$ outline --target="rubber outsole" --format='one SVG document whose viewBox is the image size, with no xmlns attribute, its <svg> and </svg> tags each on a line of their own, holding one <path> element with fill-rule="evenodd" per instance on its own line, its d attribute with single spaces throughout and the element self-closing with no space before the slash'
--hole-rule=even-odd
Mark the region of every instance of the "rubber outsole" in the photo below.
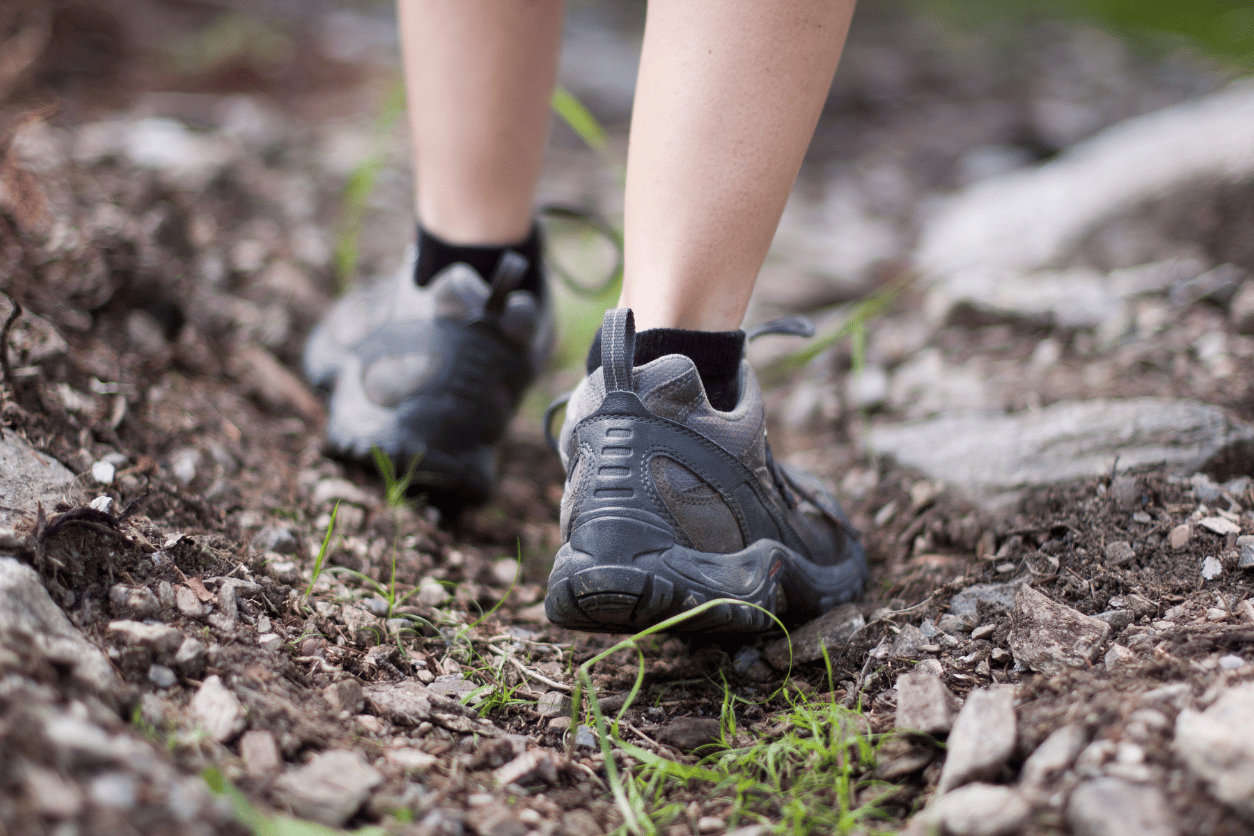
<svg viewBox="0 0 1254 836">
<path fill-rule="evenodd" d="M 675 544 L 674 533 L 663 520 L 630 508 L 600 511 L 594 518 L 582 520 L 555 558 L 545 602 L 548 619 L 561 627 L 586 631 L 624 633 L 637 632 L 717 598 L 732 598 L 743 604 L 722 604 L 679 624 L 672 633 L 759 633 L 777 627 L 773 614 L 787 626 L 801 623 L 861 595 L 868 575 L 865 553 L 852 541 L 843 561 L 833 565 L 818 565 L 780 543 L 764 538 L 732 554 L 704 553 Z"/>
</svg>

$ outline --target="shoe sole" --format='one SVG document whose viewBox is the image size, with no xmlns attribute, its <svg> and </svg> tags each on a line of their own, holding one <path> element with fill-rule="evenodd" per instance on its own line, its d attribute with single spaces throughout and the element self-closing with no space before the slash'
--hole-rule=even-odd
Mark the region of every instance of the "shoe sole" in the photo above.
<svg viewBox="0 0 1254 836">
<path fill-rule="evenodd" d="M 719 605 L 678 625 L 672 633 L 758 633 L 778 627 L 773 615 L 786 625 L 801 623 L 861 595 L 868 573 L 865 555 L 859 544 L 850 543 L 844 561 L 834 565 L 817 565 L 779 542 L 764 538 L 732 554 L 706 553 L 675 544 L 673 531 L 664 521 L 637 509 L 602 509 L 595 517 L 583 519 L 556 556 L 545 601 L 547 618 L 561 627 L 595 632 L 634 633 L 718 598 L 730 598 L 743 603 Z"/>
</svg>

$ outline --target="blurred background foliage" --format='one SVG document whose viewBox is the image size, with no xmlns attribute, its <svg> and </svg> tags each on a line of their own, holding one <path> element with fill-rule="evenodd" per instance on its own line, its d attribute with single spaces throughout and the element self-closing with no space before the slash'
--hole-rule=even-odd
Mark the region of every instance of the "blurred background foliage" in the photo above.
<svg viewBox="0 0 1254 836">
<path fill-rule="evenodd" d="M 1254 3 L 1237 0 L 1040 0 L 1030 3 L 1017 3 L 1000 0 L 903 0 L 906 4 L 970 31 L 985 30 L 990 25 L 1003 29 L 1020 29 L 1044 20 L 1082 20 L 1103 28 L 1141 47 L 1158 51 L 1187 47 L 1212 58 L 1248 71 L 1254 70 Z"/>
</svg>

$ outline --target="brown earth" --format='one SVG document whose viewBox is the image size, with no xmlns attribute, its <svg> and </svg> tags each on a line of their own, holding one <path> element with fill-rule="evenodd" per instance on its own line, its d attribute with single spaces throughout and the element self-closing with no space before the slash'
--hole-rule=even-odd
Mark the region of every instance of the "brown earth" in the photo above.
<svg viewBox="0 0 1254 836">
<path fill-rule="evenodd" d="M 25 309 L 5 332 L 3 427 L 77 474 L 68 502 L 25 512 L 3 547 L 38 570 L 53 599 L 108 658 L 121 683 L 103 695 L 75 683 L 65 667 L 10 646 L 0 656 L 0 821 L 10 833 L 246 832 L 225 802 L 207 794 L 196 775 L 215 767 L 262 810 L 308 814 L 279 776 L 329 750 L 360 752 L 379 778 L 358 807 L 326 821 L 420 833 L 597 833 L 621 825 L 601 751 L 570 745 L 569 713 L 548 707 L 573 689 L 575 668 L 619 639 L 554 629 L 543 617 L 543 585 L 555 547 L 562 472 L 527 410 L 502 451 L 502 479 L 492 504 L 449 521 L 418 501 L 389 508 L 374 475 L 322 456 L 321 407 L 294 372 L 303 336 L 335 293 L 331 254 L 343 170 L 328 162 L 336 137 L 326 113 L 371 101 L 382 72 L 297 48 L 288 62 L 235 55 L 194 72 L 175 72 L 142 47 L 160 32 L 171 39 L 216 18 L 194 4 L 156 3 L 144 29 L 111 6 L 28 1 L 0 13 L 0 38 L 43 43 L 21 72 L 0 76 L 4 132 L 0 147 L 0 287 Z M 1161 703 L 1168 726 L 1138 731 L 1145 773 L 1160 782 L 1187 833 L 1244 833 L 1249 827 L 1187 775 L 1171 747 L 1170 724 L 1182 706 L 1254 674 L 1247 648 L 1254 633 L 1248 576 L 1236 566 L 1235 542 L 1196 526 L 1183 549 L 1168 542 L 1173 528 L 1200 515 L 1194 484 L 1152 470 L 1033 491 L 1010 519 L 999 519 L 892 463 L 867 461 L 857 442 L 867 422 L 894 419 L 892 410 L 869 416 L 839 404 L 825 415 L 780 423 L 776 436 L 837 486 L 868 546 L 874 579 L 860 610 L 868 624 L 830 659 L 775 670 L 751 646 L 672 637 L 642 641 L 643 683 L 622 718 L 624 740 L 687 763 L 732 693 L 740 740 L 780 738 L 780 716 L 801 696 L 861 707 L 876 736 L 894 729 L 897 675 L 933 658 L 956 696 L 993 683 L 1017 683 L 1018 749 L 997 778 L 1010 778 L 1053 728 L 1077 722 L 1092 742 L 1125 742 L 1144 693 L 1178 682 L 1184 690 Z M 1043 137 L 1024 137 L 1031 84 L 974 73 L 964 88 L 953 60 L 925 54 L 904 78 L 884 55 L 893 28 L 872 16 L 857 33 L 805 177 L 841 158 L 883 166 L 911 159 L 904 202 L 957 186 L 963 153 L 992 139 L 1047 155 Z M 1067 361 L 1052 378 L 1010 400 L 1155 393 L 1199 397 L 1254 419 L 1248 362 L 1218 377 L 1192 347 L 1195 334 L 1233 331 L 1223 307 L 1202 299 L 1183 308 L 1177 333 L 1135 350 L 1098 346 L 1086 332 L 1054 334 Z M 1012 618 L 986 603 L 949 644 L 893 650 L 902 633 L 945 615 L 957 591 L 1018 579 L 1082 613 L 1134 612 L 1109 638 L 1133 651 L 1133 661 L 1045 675 L 1017 669 L 1008 646 Z M 1045 333 L 1019 324 L 956 321 L 926 339 L 949 356 L 1015 377 Z M 858 800 L 878 798 L 885 828 L 899 827 L 933 795 L 940 773 L 940 750 L 926 747 L 916 766 L 895 776 L 891 796 L 877 796 L 867 767 Z M 125 149 L 126 126 L 164 108 L 194 125 L 187 158 L 144 165 Z M 752 821 L 725 822 L 730 801 L 697 784 L 666 796 L 682 808 L 665 833 L 720 832 Z M 109 627 L 126 618 L 156 620 L 203 644 L 203 657 L 180 662 Z M 617 711 L 637 680 L 636 654 L 626 649 L 598 664 L 592 676 L 602 709 Z M 238 726 L 209 736 L 191 700 L 216 676 L 242 705 Z M 921 136 L 916 110 L 943 100 L 976 114 L 1009 108 L 964 133 Z M 224 96 L 245 91 L 262 98 L 255 134 L 222 130 Z M 62 714 L 101 730 L 114 744 L 65 746 L 38 731 Z M 595 182 L 597 161 L 557 134 L 558 180 Z M 820 356 L 806 380 L 840 391 L 851 360 L 845 348 Z M 391 211 L 390 231 L 408 227 L 395 197 L 405 185 L 382 179 L 374 212 Z M 1046 804 L 1023 832 L 1066 832 L 1063 812 Z M 871 332 L 917 321 L 909 291 Z M 1163 64 L 1130 61 L 1128 89 L 1152 86 Z M 426 684 L 418 714 L 388 708 L 411 681 Z M 365 264 L 386 261 L 378 228 L 362 237 Z M 315 557 L 338 501 L 335 530 L 321 573 L 312 581 Z M 900 232 L 904 259 L 916 216 L 884 206 Z M 1249 489 L 1220 499 L 1249 529 Z M 1135 558 L 1114 567 L 1104 555 L 1115 540 L 1135 544 Z M 1107 122 L 1152 102 L 1151 95 L 1112 108 Z M 898 275 L 889 258 L 867 273 L 871 283 Z M 770 396 L 783 413 L 795 383 L 778 384 Z M 1216 555 L 1225 571 L 1208 582 L 1199 567 Z M 117 470 L 112 480 L 95 479 L 92 466 L 108 460 Z M 83 510 L 98 495 L 113 499 L 111 510 Z M 141 755 L 125 758 L 116 739 L 133 740 Z M 1245 664 L 1222 670 L 1218 657 L 1236 654 Z M 100 138 L 93 151 L 81 127 L 89 122 Z M 1070 48 L 1057 29 L 1048 49 Z M 877 100 L 889 76 L 896 95 Z M 121 107 L 122 120 L 95 121 Z M 358 136 L 371 130 L 357 110 Z"/>
</svg>

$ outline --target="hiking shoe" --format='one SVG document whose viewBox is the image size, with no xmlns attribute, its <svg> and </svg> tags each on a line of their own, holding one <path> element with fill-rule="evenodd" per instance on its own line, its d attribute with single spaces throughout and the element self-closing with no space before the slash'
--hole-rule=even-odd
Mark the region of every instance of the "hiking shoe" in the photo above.
<svg viewBox="0 0 1254 836">
<path fill-rule="evenodd" d="M 861 595 L 868 573 L 864 551 L 841 509 L 815 478 L 774 462 L 767 445 L 762 395 L 749 365 L 741 361 L 739 401 L 730 412 L 711 408 L 693 360 L 675 353 L 634 368 L 634 323 L 629 309 L 608 310 L 602 328 L 602 366 L 582 381 L 570 399 L 558 446 L 568 476 L 561 507 L 562 546 L 555 558 L 545 602 L 548 619 L 561 626 L 598 632 L 635 632 L 713 599 L 726 597 L 757 605 L 791 625 L 808 620 Z M 721 605 L 679 626 L 678 632 L 748 633 L 768 630 L 777 625 L 764 611 L 747 606 Z"/>
<path fill-rule="evenodd" d="M 495 475 L 495 444 L 501 439 L 523 392 L 546 362 L 552 343 L 552 315 L 547 299 L 516 287 L 529 267 L 526 257 L 507 249 L 489 280 L 464 263 L 452 263 L 421 288 L 414 280 L 415 252 L 396 276 L 353 291 L 338 300 L 310 336 L 303 355 L 304 372 L 313 385 L 330 390 L 327 440 L 334 455 L 371 463 L 375 446 L 391 457 L 396 474 L 406 474 L 416 460 L 410 491 L 426 491 L 432 504 L 449 510 L 486 501 Z"/>
</svg>

